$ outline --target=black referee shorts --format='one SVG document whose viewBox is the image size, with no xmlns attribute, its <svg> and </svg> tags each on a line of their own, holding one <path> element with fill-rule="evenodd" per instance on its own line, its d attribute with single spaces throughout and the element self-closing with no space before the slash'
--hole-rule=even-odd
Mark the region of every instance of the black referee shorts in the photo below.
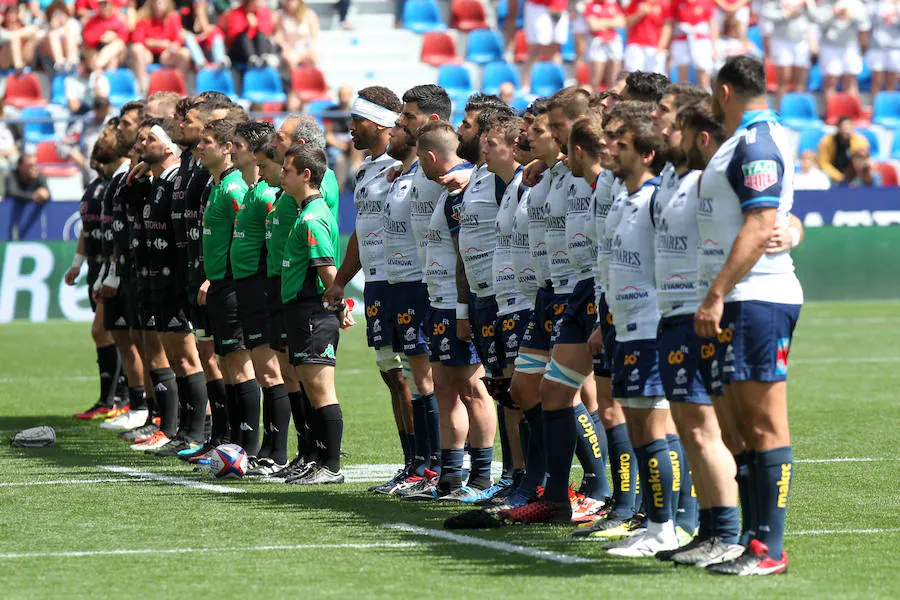
<svg viewBox="0 0 900 600">
<path fill-rule="evenodd" d="M 284 305 L 284 310 L 288 339 L 290 363 L 295 366 L 306 364 L 318 364 L 335 366 L 340 328 L 340 318 L 337 312 L 326 310 L 319 299 L 308 301 L 294 301 Z"/>
<path fill-rule="evenodd" d="M 238 314 L 238 306 L 236 290 L 233 279 L 225 279 L 211 282 L 207 295 L 207 313 L 212 330 L 216 355 L 225 356 L 236 351 L 246 349 L 244 334 Z"/>
<path fill-rule="evenodd" d="M 260 274 L 235 280 L 235 286 L 237 297 L 239 319 L 243 329 L 246 346 L 250 350 L 269 343 L 270 330 L 269 326 L 268 289 L 266 277 Z"/>
<path fill-rule="evenodd" d="M 288 347 L 288 339 L 285 321 L 284 310 L 281 294 L 281 277 L 268 277 L 267 283 L 268 323 L 269 328 L 268 339 L 271 348 L 278 352 L 286 352 Z"/>
</svg>

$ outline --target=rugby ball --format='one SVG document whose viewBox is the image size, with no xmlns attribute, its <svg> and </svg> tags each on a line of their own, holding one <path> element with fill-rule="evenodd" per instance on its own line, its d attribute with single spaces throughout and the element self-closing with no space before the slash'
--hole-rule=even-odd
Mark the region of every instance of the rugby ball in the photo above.
<svg viewBox="0 0 900 600">
<path fill-rule="evenodd" d="M 210 458 L 209 470 L 218 478 L 237 479 L 244 477 L 247 466 L 248 459 L 245 450 L 236 444 L 223 444 L 216 447 Z"/>
</svg>

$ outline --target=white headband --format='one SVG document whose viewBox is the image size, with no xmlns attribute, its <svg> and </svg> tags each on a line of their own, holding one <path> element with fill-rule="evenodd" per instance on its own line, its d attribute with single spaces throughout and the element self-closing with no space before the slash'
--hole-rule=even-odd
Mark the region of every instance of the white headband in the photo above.
<svg viewBox="0 0 900 600">
<path fill-rule="evenodd" d="M 175 157 L 180 158 L 181 154 L 181 149 L 172 141 L 170 137 L 160 125 L 155 125 L 151 127 L 150 131 L 156 138 L 167 146 Z"/>
<path fill-rule="evenodd" d="M 399 117 L 399 114 L 365 99 L 361 97 L 357 97 L 353 102 L 351 108 L 351 116 L 364 118 L 384 127 L 392 127 Z"/>
</svg>

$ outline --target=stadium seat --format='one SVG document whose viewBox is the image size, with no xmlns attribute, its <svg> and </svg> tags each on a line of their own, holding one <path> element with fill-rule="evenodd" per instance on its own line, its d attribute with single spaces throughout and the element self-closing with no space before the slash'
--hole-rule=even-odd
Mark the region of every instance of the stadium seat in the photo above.
<svg viewBox="0 0 900 600">
<path fill-rule="evenodd" d="M 759 26 L 754 25 L 748 28 L 747 33 L 747 40 L 753 43 L 760 49 L 764 48 L 762 32 Z"/>
<path fill-rule="evenodd" d="M 6 105 L 18 108 L 23 108 L 31 106 L 45 106 L 47 102 L 43 95 L 40 81 L 36 75 L 32 73 L 24 74 L 11 74 L 6 77 L 6 90 L 3 102 Z"/>
<path fill-rule="evenodd" d="M 531 72 L 531 93 L 540 96 L 549 96 L 565 86 L 565 70 L 559 65 L 548 61 L 535 63 Z"/>
<path fill-rule="evenodd" d="M 519 77 L 517 69 L 513 66 L 501 60 L 486 65 L 484 69 L 482 81 L 482 92 L 489 94 L 498 94 L 500 86 L 505 82 L 510 81 L 518 90 L 519 84 Z"/>
<path fill-rule="evenodd" d="M 286 96 L 279 73 L 275 68 L 269 67 L 247 69 L 244 74 L 241 97 L 249 102 L 258 103 L 282 103 L 286 100 Z"/>
<path fill-rule="evenodd" d="M 148 96 L 156 92 L 163 91 L 169 91 L 177 93 L 183 97 L 187 95 L 187 90 L 184 75 L 179 70 L 172 68 L 163 68 L 150 73 L 150 79 L 148 92 Z"/>
<path fill-rule="evenodd" d="M 481 29 L 470 32 L 467 39 L 466 60 L 481 65 L 485 65 L 497 61 L 503 60 L 503 43 L 498 33 L 488 29 Z"/>
<path fill-rule="evenodd" d="M 586 62 L 581 64 L 576 72 L 576 79 L 579 85 L 585 85 L 590 83 L 591 79 L 591 75 L 590 64 Z"/>
<path fill-rule="evenodd" d="M 807 90 L 811 92 L 820 92 L 822 85 L 822 79 L 821 71 L 817 63 L 811 67 L 809 71 L 807 85 Z"/>
<path fill-rule="evenodd" d="M 441 32 L 433 31 L 424 34 L 420 59 L 423 62 L 432 66 L 438 67 L 445 64 L 460 64 L 462 60 L 458 53 L 454 38 L 446 32 Z"/>
<path fill-rule="evenodd" d="M 435 0 L 408 0 L 404 6 L 403 13 L 403 24 L 404 28 L 421 34 L 431 31 L 445 31 L 446 27 L 442 20 L 439 6 Z"/>
<path fill-rule="evenodd" d="M 879 139 L 876 133 L 870 129 L 864 128 L 855 129 L 855 132 L 865 137 L 869 144 L 870 156 L 876 158 L 880 156 L 880 144 Z"/>
<path fill-rule="evenodd" d="M 323 73 L 318 68 L 311 66 L 299 66 L 293 70 L 291 77 L 291 89 L 297 92 L 305 102 L 326 98 L 330 96 L 330 92 Z"/>
<path fill-rule="evenodd" d="M 196 93 L 208 91 L 214 91 L 222 93 L 233 98 L 236 96 L 236 90 L 234 78 L 230 69 L 221 69 L 203 68 L 198 71 L 196 77 L 195 89 Z"/>
<path fill-rule="evenodd" d="M 120 107 L 126 103 L 134 100 L 140 97 L 136 79 L 132 71 L 127 68 L 120 68 L 116 70 L 105 71 L 105 75 L 110 85 L 110 101 L 113 106 Z"/>
<path fill-rule="evenodd" d="M 65 93 L 65 82 L 66 74 L 58 74 L 53 77 L 51 85 L 51 99 L 49 103 L 62 106 L 67 106 L 67 101 Z"/>
<path fill-rule="evenodd" d="M 518 112 L 521 113 L 527 109 L 531 102 L 525 95 L 517 94 L 514 98 L 510 105 Z"/>
<path fill-rule="evenodd" d="M 445 89 L 455 104 L 463 103 L 473 91 L 471 77 L 468 71 L 463 66 L 457 65 L 444 65 L 439 68 L 437 84 L 445 88 Z"/>
<path fill-rule="evenodd" d="M 305 110 L 307 114 L 321 121 L 322 114 L 335 103 L 330 99 L 320 99 L 308 102 L 305 106 Z"/>
<path fill-rule="evenodd" d="M 889 92 L 885 91 L 875 95 L 874 104 L 873 124 L 879 125 L 887 128 L 894 129 L 900 127 L 900 92 L 893 91 Z"/>
<path fill-rule="evenodd" d="M 32 106 L 23 108 L 20 114 L 20 118 L 24 121 L 24 138 L 26 142 L 35 144 L 46 141 L 55 141 L 57 137 L 51 113 L 45 108 Z"/>
<path fill-rule="evenodd" d="M 895 129 L 893 132 L 893 138 L 891 150 L 889 158 L 892 160 L 900 161 L 900 129 Z"/>
<path fill-rule="evenodd" d="M 79 174 L 79 168 L 72 162 L 61 159 L 57 153 L 57 146 L 56 142 L 44 141 L 37 144 L 35 153 L 35 157 L 39 169 L 42 174 L 47 177 L 71 177 Z"/>
<path fill-rule="evenodd" d="M 679 82 L 678 68 L 673 66 L 670 70 L 670 74 L 669 77 L 672 82 Z M 696 71 L 693 65 L 689 66 L 688 81 L 690 83 L 696 83 Z"/>
<path fill-rule="evenodd" d="M 516 31 L 514 39 L 514 62 L 518 63 L 522 63 L 526 61 L 528 57 L 528 45 L 524 30 L 520 29 Z"/>
<path fill-rule="evenodd" d="M 805 150 L 812 150 L 817 152 L 819 143 L 826 133 L 825 128 L 820 125 L 816 126 L 811 126 L 804 129 L 800 132 L 800 136 L 798 154 L 802 154 Z"/>
<path fill-rule="evenodd" d="M 881 162 L 879 163 L 875 163 L 875 167 L 882 177 L 882 186 L 891 186 L 895 187 L 899 185 L 897 169 L 892 164 L 885 162 Z"/>
<path fill-rule="evenodd" d="M 781 117 L 784 124 L 794 129 L 801 130 L 812 125 L 821 125 L 822 122 L 818 115 L 816 101 L 812 94 L 804 93 L 787 93 L 782 97 L 780 111 Z"/>
<path fill-rule="evenodd" d="M 857 82 L 860 92 L 871 92 L 872 82 L 872 72 L 865 60 L 864 60 L 862 71 L 857 77 Z"/>
<path fill-rule="evenodd" d="M 504 30 L 506 19 L 508 15 L 508 5 L 506 0 L 499 0 L 497 3 L 496 10 L 498 22 L 498 29 Z M 523 15 L 524 11 L 524 0 L 518 0 L 518 8 L 516 18 L 516 29 L 522 29 L 524 25 Z"/>
<path fill-rule="evenodd" d="M 831 95 L 826 104 L 826 123 L 830 125 L 835 125 L 841 117 L 848 117 L 853 120 L 856 124 L 867 125 L 870 115 L 866 114 L 858 97 L 852 95 L 844 92 L 838 92 Z"/>
<path fill-rule="evenodd" d="M 466 32 L 482 29 L 489 29 L 490 26 L 487 21 L 486 14 L 484 6 L 480 0 L 453 0 L 450 7 L 450 26 L 455 29 Z"/>
<path fill-rule="evenodd" d="M 564 61 L 568 63 L 575 62 L 578 57 L 574 41 L 574 35 L 569 34 L 566 41 L 561 48 L 561 54 Z"/>
<path fill-rule="evenodd" d="M 773 93 L 777 91 L 777 78 L 775 65 L 771 61 L 767 60 L 764 63 L 767 86 L 767 90 L 769 93 Z M 788 89 L 792 89 L 790 85 Z"/>
</svg>

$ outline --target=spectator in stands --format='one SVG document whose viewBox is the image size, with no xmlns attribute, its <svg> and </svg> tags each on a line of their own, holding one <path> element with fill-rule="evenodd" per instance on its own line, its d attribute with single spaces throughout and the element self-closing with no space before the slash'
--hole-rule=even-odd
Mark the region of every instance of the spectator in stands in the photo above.
<svg viewBox="0 0 900 600">
<path fill-rule="evenodd" d="M 67 76 L 64 81 L 65 98 L 70 112 L 74 115 L 80 115 L 88 113 L 97 98 L 108 99 L 110 92 L 110 84 L 103 72 L 95 68 L 95 57 L 89 53 L 84 53 L 81 58 L 76 72 Z"/>
<path fill-rule="evenodd" d="M 81 42 L 80 24 L 70 13 L 70 9 L 63 0 L 54 0 L 46 9 L 44 14 L 43 37 L 38 53 L 41 57 L 50 61 L 55 72 L 60 73 L 75 71 L 79 63 L 80 46 Z"/>
<path fill-rule="evenodd" d="M 800 156 L 799 167 L 794 177 L 794 190 L 828 190 L 831 186 L 831 182 L 828 176 L 820 169 L 816 165 L 816 153 L 812 150 L 805 150 Z"/>
<path fill-rule="evenodd" d="M 347 180 L 348 174 L 354 172 L 348 168 L 353 147 L 350 134 L 350 104 L 354 96 L 352 88 L 348 85 L 343 85 L 338 88 L 338 103 L 327 108 L 325 113 L 336 113 L 326 115 L 323 120 L 326 143 L 326 151 L 329 166 L 334 170 L 338 181 L 343 189 Z"/>
<path fill-rule="evenodd" d="M 85 23 L 92 15 L 97 13 L 100 9 L 100 4 L 101 0 L 75 0 L 74 9 L 74 14 L 81 22 Z M 117 10 L 124 10 L 134 6 L 134 3 L 129 0 L 110 0 Z M 143 0 L 141 4 L 145 1 Z"/>
<path fill-rule="evenodd" d="M 6 122 L 3 117 L 3 103 L 0 101 L 0 172 L 6 173 L 16 161 L 19 153 L 15 135 Z M 4 186 L 0 190 L 0 199 L 4 198 L 5 187 L 5 177 L 0 177 L 0 185 Z"/>
<path fill-rule="evenodd" d="M 306 64 L 313 65 L 317 63 L 320 26 L 316 13 L 302 0 L 283 0 L 274 37 L 275 44 L 280 48 L 282 58 L 291 70 L 296 66 Z"/>
<path fill-rule="evenodd" d="M 569 33 L 568 0 L 525 0 L 523 16 L 526 41 L 528 45 L 528 54 L 524 68 L 523 85 L 523 90 L 529 90 L 531 85 L 531 68 L 539 60 L 550 60 L 561 63 L 561 46 L 567 41 Z"/>
<path fill-rule="evenodd" d="M 670 0 L 634 0 L 625 8 L 626 24 L 628 31 L 624 57 L 624 68 L 628 71 L 645 71 L 666 74 L 667 52 L 672 36 L 672 8 Z"/>
<path fill-rule="evenodd" d="M 625 16 L 617 0 L 593 0 L 585 6 L 585 17 L 592 35 L 592 39 L 589 49 L 589 54 L 591 66 L 591 84 L 596 89 L 606 89 L 612 85 L 621 67 L 624 53 L 623 40 L 617 30 L 625 27 Z"/>
<path fill-rule="evenodd" d="M 340 27 L 346 30 L 351 30 L 354 28 L 348 19 L 348 15 L 351 4 L 351 0 L 337 0 L 337 8 Z"/>
<path fill-rule="evenodd" d="M 746 33 L 751 19 L 751 4 L 750 0 L 714 0 L 717 7 L 717 24 L 720 30 L 724 29 L 724 21 L 730 18 L 736 20 L 738 26 Z"/>
<path fill-rule="evenodd" d="M 718 40 L 716 69 L 721 68 L 729 56 L 750 55 L 762 59 L 763 57 L 763 51 L 753 42 L 748 39 L 746 34 L 746 30 L 736 18 L 732 17 L 726 17 L 723 22 L 721 35 Z"/>
<path fill-rule="evenodd" d="M 499 86 L 498 95 L 503 102 L 511 105 L 515 98 L 516 92 L 515 86 L 512 82 L 506 81 Z"/>
<path fill-rule="evenodd" d="M 213 68 L 229 69 L 232 64 L 226 53 L 223 31 L 209 21 L 208 5 L 207 1 L 176 0 L 176 7 L 181 18 L 182 33 L 185 47 L 189 50 L 193 64 L 197 70 L 205 68 L 211 61 Z"/>
<path fill-rule="evenodd" d="M 872 91 L 873 96 L 884 90 L 892 91 L 896 90 L 900 76 L 900 0 L 881 0 L 868 3 L 872 28 L 869 40 L 869 49 L 866 55 L 866 61 L 872 72 Z"/>
<path fill-rule="evenodd" d="M 86 52 L 94 57 L 94 65 L 97 69 L 104 70 L 116 69 L 122 63 L 129 35 L 129 31 L 121 17 L 116 11 L 114 3 L 107 0 L 97 0 L 98 10 L 88 18 L 83 27 L 82 35 Z"/>
<path fill-rule="evenodd" d="M 96 175 L 90 167 L 89 160 L 93 147 L 104 128 L 106 123 L 112 115 L 112 108 L 108 99 L 104 97 L 96 97 L 91 104 L 91 114 L 81 119 L 74 120 L 68 129 L 63 142 L 58 145 L 57 152 L 61 159 L 69 159 L 80 168 L 85 186 Z"/>
<path fill-rule="evenodd" d="M 9 219 L 8 240 L 12 241 L 24 239 L 30 230 L 40 217 L 45 205 L 50 199 L 50 195 L 46 179 L 39 171 L 35 157 L 31 154 L 24 154 L 18 159 L 17 168 L 9 173 L 6 178 L 5 191 L 5 198 L 13 203 Z M 27 207 L 32 207 L 27 216 L 25 215 Z"/>
<path fill-rule="evenodd" d="M 19 73 L 33 63 L 40 33 L 38 27 L 34 25 L 25 25 L 22 20 L 21 6 L 17 4 L 7 5 L 3 13 L 3 19 L 0 25 L 0 70 L 6 70 L 13 69 Z"/>
<path fill-rule="evenodd" d="M 573 71 L 577 73 L 584 62 L 587 55 L 588 47 L 588 35 L 590 32 L 584 13 L 585 7 L 583 2 L 576 3 L 570 3 L 569 17 L 570 27 L 570 34 L 572 38 L 575 55 L 572 65 Z"/>
<path fill-rule="evenodd" d="M 851 187 L 878 187 L 882 186 L 882 175 L 875 167 L 875 165 L 870 156 L 870 152 L 868 148 L 864 148 L 853 152 L 851 156 L 850 163 L 844 174 L 844 181 L 846 186 Z"/>
<path fill-rule="evenodd" d="M 842 82 L 844 91 L 858 97 L 859 91 L 857 78 L 863 68 L 861 49 L 862 39 L 871 27 L 868 13 L 861 0 L 821 0 L 814 10 L 814 18 L 821 28 L 819 56 L 818 62 L 823 75 L 822 95 L 825 101 L 836 91 L 839 78 Z"/>
<path fill-rule="evenodd" d="M 824 136 L 819 144 L 818 153 L 818 160 L 820 168 L 828 175 L 833 182 L 838 183 L 843 182 L 845 178 L 844 174 L 850 165 L 852 155 L 863 150 L 868 152 L 869 146 L 868 140 L 862 135 L 853 131 L 852 121 L 847 117 L 843 117 L 838 121 L 837 130 L 833 135 Z"/>
<path fill-rule="evenodd" d="M 715 0 L 674 0 L 673 5 L 674 32 L 671 44 L 672 65 L 678 68 L 678 81 L 688 81 L 690 66 L 694 67 L 697 84 L 704 88 L 708 88 L 715 63 L 718 40 L 718 26 L 713 18 L 716 7 Z"/>
<path fill-rule="evenodd" d="M 226 49 L 233 64 L 245 64 L 251 67 L 260 67 L 265 64 L 274 68 L 279 67 L 279 58 L 273 54 L 275 50 L 271 40 L 274 30 L 272 13 L 260 0 L 241 0 L 241 4 L 227 13 L 225 20 Z"/>
<path fill-rule="evenodd" d="M 131 65 L 141 90 L 146 93 L 149 87 L 149 76 L 147 69 L 150 64 L 159 64 L 166 67 L 173 67 L 183 72 L 188 70 L 191 64 L 191 56 L 183 41 L 180 15 L 176 12 L 173 0 L 148 0 L 138 13 L 138 20 L 132 33 L 129 50 Z"/>
<path fill-rule="evenodd" d="M 776 67 L 777 90 L 775 95 L 777 107 L 780 103 L 780 99 L 792 83 L 794 92 L 805 92 L 808 73 L 811 62 L 811 19 L 815 8 L 813 0 L 765 0 L 762 11 L 762 16 L 772 29 L 769 45 L 769 57 Z"/>
<path fill-rule="evenodd" d="M 286 101 L 285 100 L 284 112 L 291 113 L 299 113 L 303 111 L 304 106 L 304 102 L 300 94 L 295 90 L 292 89 L 288 91 Z"/>
</svg>

